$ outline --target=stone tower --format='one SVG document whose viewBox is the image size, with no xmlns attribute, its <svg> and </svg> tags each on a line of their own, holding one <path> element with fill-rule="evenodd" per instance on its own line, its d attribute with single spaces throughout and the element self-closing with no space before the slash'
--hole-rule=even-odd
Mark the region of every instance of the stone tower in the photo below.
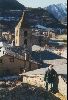
<svg viewBox="0 0 68 100">
<path fill-rule="evenodd" d="M 31 33 L 32 35 L 31 30 L 32 29 L 28 28 L 28 27 L 26 19 L 27 18 L 26 14 L 27 16 L 28 11 L 24 11 L 20 21 L 19 22 L 15 28 L 15 46 L 23 46 L 29 48 L 31 47 Z M 26 22 L 26 26 L 25 24 Z"/>
</svg>

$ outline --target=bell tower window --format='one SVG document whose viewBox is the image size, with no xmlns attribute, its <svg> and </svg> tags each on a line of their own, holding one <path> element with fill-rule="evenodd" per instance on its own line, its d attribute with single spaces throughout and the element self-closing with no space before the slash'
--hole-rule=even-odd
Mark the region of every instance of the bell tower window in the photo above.
<svg viewBox="0 0 68 100">
<path fill-rule="evenodd" d="M 27 37 L 27 31 L 24 31 L 24 37 Z"/>
</svg>

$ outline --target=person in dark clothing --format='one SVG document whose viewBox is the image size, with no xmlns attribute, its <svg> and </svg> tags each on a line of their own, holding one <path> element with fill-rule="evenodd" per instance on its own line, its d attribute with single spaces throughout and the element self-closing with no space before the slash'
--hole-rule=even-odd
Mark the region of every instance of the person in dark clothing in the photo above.
<svg viewBox="0 0 68 100">
<path fill-rule="evenodd" d="M 45 82 L 46 80 L 46 90 L 48 90 L 48 84 L 51 84 L 51 92 L 55 93 L 58 92 L 58 77 L 57 72 L 53 69 L 53 65 L 52 66 L 51 64 L 46 72 L 44 79 Z"/>
</svg>

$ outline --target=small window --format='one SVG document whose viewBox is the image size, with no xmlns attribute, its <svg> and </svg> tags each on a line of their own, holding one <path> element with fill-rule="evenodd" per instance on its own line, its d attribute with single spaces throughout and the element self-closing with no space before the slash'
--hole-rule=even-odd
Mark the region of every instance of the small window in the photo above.
<svg viewBox="0 0 68 100">
<path fill-rule="evenodd" d="M 2 48 L 1 46 L 0 49 Z"/>
<path fill-rule="evenodd" d="M 0 51 L 1 53 L 1 49 Z"/>
<path fill-rule="evenodd" d="M 4 55 L 4 50 L 3 53 Z"/>
<path fill-rule="evenodd" d="M 10 50 L 10 47 L 7 47 L 8 50 Z"/>
<path fill-rule="evenodd" d="M 14 62 L 14 58 L 10 58 L 10 62 Z"/>
<path fill-rule="evenodd" d="M 0 59 L 0 63 L 2 63 L 2 59 Z"/>
</svg>

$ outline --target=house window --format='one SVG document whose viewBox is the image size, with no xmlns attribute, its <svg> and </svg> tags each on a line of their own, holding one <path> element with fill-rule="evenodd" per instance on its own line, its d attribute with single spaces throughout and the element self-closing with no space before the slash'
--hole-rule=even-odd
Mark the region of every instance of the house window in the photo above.
<svg viewBox="0 0 68 100">
<path fill-rule="evenodd" d="M 0 59 L 0 63 L 2 63 L 2 59 Z"/>
<path fill-rule="evenodd" d="M 27 31 L 24 31 L 24 37 L 27 37 Z"/>
<path fill-rule="evenodd" d="M 4 50 L 3 53 L 4 55 Z"/>
<path fill-rule="evenodd" d="M 14 58 L 10 58 L 10 62 L 14 62 Z"/>
<path fill-rule="evenodd" d="M 0 51 L 1 53 L 1 49 Z"/>
</svg>

